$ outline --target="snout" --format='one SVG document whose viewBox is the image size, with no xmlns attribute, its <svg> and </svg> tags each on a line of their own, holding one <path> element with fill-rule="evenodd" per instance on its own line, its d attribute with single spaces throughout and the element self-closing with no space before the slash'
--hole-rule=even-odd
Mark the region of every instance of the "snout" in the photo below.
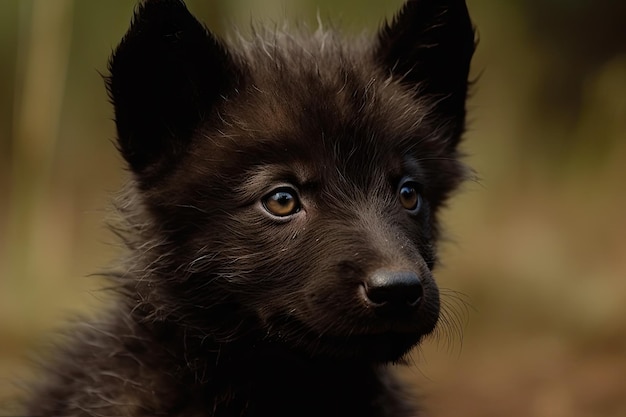
<svg viewBox="0 0 626 417">
<path fill-rule="evenodd" d="M 421 278 L 413 271 L 400 271 L 380 269 L 370 274 L 362 284 L 360 293 L 361 297 L 368 307 L 374 309 L 378 314 L 389 315 L 401 315 L 409 313 L 414 310 L 418 309 L 424 297 L 424 289 Z"/>
</svg>

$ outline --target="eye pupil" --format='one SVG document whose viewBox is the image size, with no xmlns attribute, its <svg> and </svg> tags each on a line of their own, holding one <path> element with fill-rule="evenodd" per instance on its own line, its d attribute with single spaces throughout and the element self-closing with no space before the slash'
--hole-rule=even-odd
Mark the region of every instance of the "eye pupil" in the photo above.
<svg viewBox="0 0 626 417">
<path fill-rule="evenodd" d="M 288 205 L 293 199 L 293 198 L 289 193 L 283 192 L 279 192 L 274 195 L 272 199 L 276 201 L 279 205 L 284 206 Z"/>
<path fill-rule="evenodd" d="M 276 216 L 285 217 L 300 211 L 300 205 L 295 192 L 291 190 L 276 190 L 263 199 L 263 205 L 268 212 Z"/>
</svg>

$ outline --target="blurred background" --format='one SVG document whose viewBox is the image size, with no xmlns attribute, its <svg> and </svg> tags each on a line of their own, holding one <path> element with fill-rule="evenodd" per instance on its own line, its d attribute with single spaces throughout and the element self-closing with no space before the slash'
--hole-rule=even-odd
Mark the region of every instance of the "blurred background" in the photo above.
<svg viewBox="0 0 626 417">
<path fill-rule="evenodd" d="M 469 105 L 470 123 L 464 149 L 481 180 L 464 185 L 443 217 L 450 237 L 444 245 L 438 279 L 452 313 L 461 314 L 462 334 L 440 334 L 413 354 L 413 365 L 399 370 L 435 417 L 523 417 L 626 417 L 626 69 L 626 2 L 617 0 L 467 0 L 481 39 L 473 66 L 473 77 L 481 75 Z M 0 5 L 0 411 L 11 415 L 22 379 L 29 375 L 28 352 L 42 352 L 56 330 L 75 314 L 96 311 L 103 301 L 98 289 L 104 283 L 90 274 L 103 268 L 120 252 L 116 240 L 104 225 L 111 195 L 123 185 L 126 173 L 113 145 L 114 126 L 101 75 L 106 72 L 107 58 L 127 28 L 135 0 L 1 0 Z M 247 31 L 250 21 L 305 21 L 315 29 L 318 15 L 351 33 L 374 32 L 384 17 L 390 18 L 403 1 L 317 0 L 188 0 L 189 7 L 216 32 L 225 35 L 233 24 Z M 467 301 L 469 309 L 454 301 L 460 297 Z"/>
</svg>

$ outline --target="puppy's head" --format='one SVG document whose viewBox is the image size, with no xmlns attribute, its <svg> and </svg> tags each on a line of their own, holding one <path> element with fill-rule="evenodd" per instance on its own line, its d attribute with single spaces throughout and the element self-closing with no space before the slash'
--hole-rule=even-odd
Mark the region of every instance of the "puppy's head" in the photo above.
<svg viewBox="0 0 626 417">
<path fill-rule="evenodd" d="M 131 229 L 144 240 L 135 243 L 139 278 L 136 286 L 155 317 L 174 319 L 206 336 L 224 342 L 245 338 L 263 339 L 311 355 L 385 362 L 398 359 L 435 328 L 439 314 L 439 294 L 431 273 L 436 262 L 437 210 L 465 175 L 456 150 L 464 127 L 468 69 L 474 46 L 474 33 L 463 0 L 409 1 L 390 24 L 384 25 L 375 39 L 344 42 L 333 33 L 320 31 L 308 36 L 261 32 L 253 39 L 228 46 L 209 32 L 176 0 L 150 0 L 139 6 L 130 29 L 110 60 L 109 92 L 115 109 L 119 148 L 134 176 L 134 191 L 142 214 L 131 218 Z"/>
</svg>

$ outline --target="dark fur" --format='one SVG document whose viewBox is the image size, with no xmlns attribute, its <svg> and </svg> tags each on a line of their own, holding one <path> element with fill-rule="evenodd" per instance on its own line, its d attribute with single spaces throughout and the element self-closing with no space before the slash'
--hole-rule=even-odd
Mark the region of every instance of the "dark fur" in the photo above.
<svg viewBox="0 0 626 417">
<path fill-rule="evenodd" d="M 130 251 L 118 274 L 110 274 L 122 297 L 99 323 L 83 324 L 29 404 L 28 415 L 319 416 L 412 416 L 418 413 L 399 388 L 385 364 L 398 361 L 436 327 L 439 315 L 439 294 L 431 272 L 436 263 L 437 213 L 449 194 L 466 177 L 456 149 L 464 128 L 468 70 L 474 47 L 474 32 L 463 0 L 410 0 L 391 23 L 383 26 L 376 38 L 342 41 L 335 32 L 319 30 L 309 36 L 260 30 L 251 40 L 223 43 L 196 21 L 178 0 L 147 0 L 138 7 L 129 30 L 111 59 L 107 85 L 115 110 L 119 148 L 134 177 L 118 206 L 124 221 L 116 229 Z M 417 308 L 388 314 L 372 306 L 359 291 L 380 271 L 408 271 L 421 279 L 424 294 Z M 260 201 L 283 184 L 296 189 L 303 208 L 289 218 L 272 218 Z M 417 213 L 409 212 L 399 203 L 398 186 L 408 176 L 418 185 L 423 204 Z"/>
</svg>

